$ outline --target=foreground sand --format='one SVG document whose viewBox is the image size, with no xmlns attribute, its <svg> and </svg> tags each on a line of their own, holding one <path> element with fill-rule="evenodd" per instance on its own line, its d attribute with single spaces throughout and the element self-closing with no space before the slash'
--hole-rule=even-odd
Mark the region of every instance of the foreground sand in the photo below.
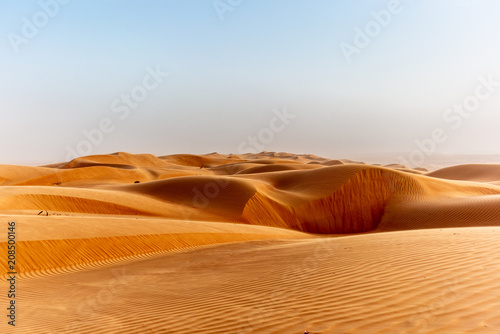
<svg viewBox="0 0 500 334">
<path fill-rule="evenodd" d="M 313 333 L 497 333 L 500 326 L 500 279 L 499 228 L 470 228 L 408 231 L 348 237 L 301 240 L 274 240 L 237 243 L 131 260 L 101 268 L 24 280 L 20 286 L 22 293 L 19 302 L 22 307 L 19 332 L 28 333 L 301 333 L 306 329 Z"/>
<path fill-rule="evenodd" d="M 314 156 L 264 152 L 258 155 L 179 155 L 159 157 L 121 153 L 80 158 L 71 162 L 42 167 L 0 166 L 0 221 L 16 220 L 18 228 L 18 326 L 13 330 L 3 321 L 0 325 L 0 333 L 300 333 L 307 329 L 312 333 L 499 333 L 500 237 L 500 165 L 463 165 L 430 172 L 398 165 L 372 166 L 346 160 L 329 160 Z M 6 234 L 0 234 L 0 253 L 6 254 Z M 6 293 L 0 293 L 0 304 L 7 305 Z M 0 268 L 3 276 L 8 271 L 3 259 Z M 7 291 L 6 282 L 1 282 L 0 289 Z"/>
</svg>

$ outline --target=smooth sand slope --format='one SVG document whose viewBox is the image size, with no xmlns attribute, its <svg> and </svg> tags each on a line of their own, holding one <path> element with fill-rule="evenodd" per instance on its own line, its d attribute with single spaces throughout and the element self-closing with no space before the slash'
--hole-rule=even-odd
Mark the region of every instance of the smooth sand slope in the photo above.
<svg viewBox="0 0 500 334">
<path fill-rule="evenodd" d="M 498 299 L 495 291 L 499 281 L 498 240 L 500 214 L 500 165 L 462 165 L 431 172 L 400 165 L 375 166 L 344 159 L 332 160 L 310 155 L 268 152 L 240 155 L 207 154 L 203 155 L 180 154 L 160 157 L 145 154 L 137 155 L 121 153 L 84 157 L 68 162 L 40 167 L 0 165 L 0 220 L 17 222 L 17 267 L 20 290 L 18 328 L 0 327 L 2 333 L 170 333 L 172 328 L 184 333 L 301 333 L 307 328 L 311 333 L 400 333 L 449 332 L 500 333 L 500 320 L 494 311 Z M 0 233 L 0 253 L 7 254 L 7 236 Z M 442 293 L 452 284 L 454 298 Z M 4 276 L 7 271 L 6 261 L 2 260 L 0 270 Z M 0 303 L 7 303 L 6 294 L 0 294 Z M 3 281 L 0 288 L 7 289 Z"/>
</svg>

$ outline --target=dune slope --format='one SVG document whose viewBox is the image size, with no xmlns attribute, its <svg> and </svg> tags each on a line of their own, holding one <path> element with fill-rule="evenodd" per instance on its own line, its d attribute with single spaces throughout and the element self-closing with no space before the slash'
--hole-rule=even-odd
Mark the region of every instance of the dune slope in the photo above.
<svg viewBox="0 0 500 334">
<path fill-rule="evenodd" d="M 23 281 L 23 293 L 18 302 L 25 308 L 19 319 L 23 333 L 168 333 L 173 330 L 180 333 L 264 333 L 268 334 L 301 333 L 305 330 L 315 333 L 496 333 L 500 325 L 500 317 L 497 311 L 500 306 L 500 264 L 498 228 L 465 228 L 458 229 L 407 231 L 321 239 L 258 241 L 218 246 L 174 254 L 160 255 L 62 275 L 30 278 Z M 0 301 L 4 302 L 5 297 L 2 293 Z"/>
</svg>

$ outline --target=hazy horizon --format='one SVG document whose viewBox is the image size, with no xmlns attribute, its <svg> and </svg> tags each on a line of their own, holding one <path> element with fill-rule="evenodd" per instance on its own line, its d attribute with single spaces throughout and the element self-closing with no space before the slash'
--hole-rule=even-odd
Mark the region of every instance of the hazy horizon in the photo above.
<svg viewBox="0 0 500 334">
<path fill-rule="evenodd" d="M 487 0 L 345 1 L 207 1 L 195 0 L 182 2 L 96 1 L 43 0 L 0 3 L 2 46 L 0 57 L 2 73 L 0 106 L 4 112 L 1 125 L 0 164 L 39 165 L 65 161 L 76 155 L 103 154 L 121 151 L 159 155 L 182 153 L 202 154 L 210 152 L 233 153 L 268 151 L 315 154 L 329 158 L 355 158 L 377 153 L 404 152 L 404 159 L 427 163 L 439 155 L 498 154 L 500 114 L 500 45 L 494 41 L 500 26 L 497 15 L 500 3 Z"/>
</svg>

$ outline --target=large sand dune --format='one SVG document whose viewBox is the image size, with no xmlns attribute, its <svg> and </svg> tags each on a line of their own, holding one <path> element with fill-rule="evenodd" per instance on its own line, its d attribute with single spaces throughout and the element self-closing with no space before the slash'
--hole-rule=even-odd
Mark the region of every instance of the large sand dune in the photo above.
<svg viewBox="0 0 500 334">
<path fill-rule="evenodd" d="M 500 325 L 500 281 L 499 228 L 483 228 L 407 231 L 339 238 L 261 241 L 222 245 L 173 255 L 161 253 L 151 257 L 133 259 L 88 270 L 22 280 L 23 295 L 19 302 L 25 309 L 19 319 L 24 333 L 233 333 L 301 334 L 305 330 L 316 333 L 497 333 Z"/>
<path fill-rule="evenodd" d="M 0 333 L 167 333 L 171 327 L 182 333 L 300 333 L 307 328 L 312 333 L 374 333 L 461 332 L 500 333 L 500 319 L 494 312 L 498 298 L 482 294 L 498 286 L 498 229 L 500 216 L 500 165 L 461 165 L 430 172 L 397 164 L 376 166 L 345 159 L 332 160 L 310 155 L 268 152 L 257 154 L 225 155 L 214 153 L 203 155 L 180 154 L 158 157 L 146 154 L 119 153 L 91 156 L 42 167 L 0 165 L 0 220 L 17 222 L 18 264 L 23 308 L 16 331 L 3 326 Z M 94 301 L 91 318 L 79 318 L 88 295 L 97 296 L 109 283 L 115 270 L 127 270 L 126 288 L 110 293 L 109 302 Z M 437 308 L 425 305 L 442 299 L 441 289 L 451 284 L 455 297 Z M 7 233 L 0 235 L 0 252 L 7 253 Z M 3 276 L 7 271 L 7 262 L 2 260 L 0 269 Z M 57 295 L 58 289 L 64 289 L 68 294 Z M 6 296 L 0 294 L 0 302 L 6 303 Z"/>
</svg>

